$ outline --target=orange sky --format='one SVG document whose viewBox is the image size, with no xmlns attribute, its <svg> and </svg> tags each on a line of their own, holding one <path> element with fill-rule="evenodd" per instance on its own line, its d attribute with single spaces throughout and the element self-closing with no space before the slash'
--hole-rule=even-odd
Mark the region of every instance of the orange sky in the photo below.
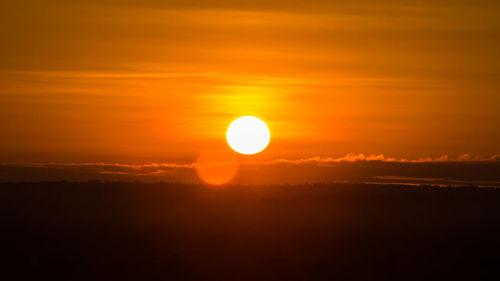
<svg viewBox="0 0 500 281">
<path fill-rule="evenodd" d="M 60 162 L 109 162 L 142 163 L 161 161 L 191 162 L 200 151 L 216 147 L 226 150 L 225 131 L 232 120 L 241 115 L 255 115 L 268 123 L 272 136 L 271 145 L 257 158 L 264 159 L 342 156 L 348 153 L 382 154 L 402 158 L 438 157 L 445 154 L 455 158 L 464 153 L 485 157 L 500 153 L 500 51 L 500 4 L 496 1 L 306 1 L 175 1 L 61 1 L 57 0 L 37 1 L 20 0 L 0 2 L 0 163 Z"/>
</svg>

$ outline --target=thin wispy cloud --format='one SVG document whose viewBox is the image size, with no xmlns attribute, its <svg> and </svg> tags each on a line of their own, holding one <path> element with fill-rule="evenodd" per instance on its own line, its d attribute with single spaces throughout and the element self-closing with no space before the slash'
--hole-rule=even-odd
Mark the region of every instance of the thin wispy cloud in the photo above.
<svg viewBox="0 0 500 281">
<path fill-rule="evenodd" d="M 237 163 L 252 165 L 292 164 L 315 163 L 335 163 L 346 162 L 371 161 L 412 163 L 433 162 L 443 162 L 488 161 L 500 161 L 500 155 L 496 154 L 489 157 L 485 157 L 473 156 L 469 154 L 463 154 L 454 159 L 450 158 L 448 155 L 444 155 L 437 157 L 429 157 L 413 159 L 403 158 L 387 157 L 382 154 L 374 154 L 366 155 L 362 153 L 357 154 L 353 153 L 349 153 L 342 157 L 322 157 L 318 156 L 314 157 L 295 159 L 283 159 L 283 158 L 265 161 L 242 161 Z M 112 163 L 96 162 L 74 163 L 52 162 L 45 163 L 37 163 L 25 164 L 31 166 L 64 167 L 86 167 L 90 166 L 103 167 L 118 167 L 134 169 L 151 168 L 193 168 L 198 164 L 196 163 L 184 164 L 163 162 L 159 163 L 135 164 Z M 229 164 L 233 164 L 236 162 L 231 162 Z"/>
<path fill-rule="evenodd" d="M 342 157 L 314 157 L 295 159 L 278 159 L 263 161 L 253 161 L 225 162 L 215 161 L 210 165 L 217 165 L 221 166 L 228 165 L 251 166 L 271 166 L 279 165 L 298 166 L 303 165 L 323 167 L 327 167 L 333 164 L 346 163 L 361 163 L 365 162 L 378 163 L 442 163 L 449 162 L 453 163 L 470 162 L 495 162 L 500 161 L 500 155 L 494 155 L 487 158 L 483 158 L 466 154 L 461 155 L 455 159 L 452 159 L 446 155 L 434 158 L 428 157 L 424 158 L 414 159 L 387 157 L 382 154 L 370 154 L 370 155 L 350 153 Z M 18 165 L 9 164 L 4 164 L 4 166 L 33 167 L 55 169 L 92 169 L 103 175 L 124 175 L 145 176 L 158 175 L 170 172 L 177 169 L 193 169 L 207 164 L 191 163 L 171 163 L 167 162 L 157 163 L 135 164 L 93 162 L 85 163 L 71 163 L 49 162 L 45 163 L 17 164 Z"/>
<path fill-rule="evenodd" d="M 193 183 L 202 182 L 197 173 L 197 168 L 201 168 L 205 165 L 216 166 L 220 168 L 238 166 L 238 171 L 233 183 L 250 184 L 278 184 L 289 183 L 296 184 L 316 182 L 366 182 L 389 183 L 457 185 L 500 186 L 500 157 L 496 155 L 484 158 L 472 156 L 467 154 L 454 158 L 445 155 L 440 157 L 412 159 L 389 157 L 379 154 L 368 155 L 360 154 L 348 154 L 342 157 L 315 157 L 295 159 L 278 159 L 263 161 L 224 162 L 216 161 L 210 164 L 188 163 L 175 163 L 171 162 L 138 164 L 89 162 L 83 163 L 67 163 L 57 162 L 22 164 L 6 164 L 0 165 L 0 181 L 87 181 L 93 179 L 97 179 L 109 181 L 134 180 L 153 182 L 161 181 Z"/>
</svg>

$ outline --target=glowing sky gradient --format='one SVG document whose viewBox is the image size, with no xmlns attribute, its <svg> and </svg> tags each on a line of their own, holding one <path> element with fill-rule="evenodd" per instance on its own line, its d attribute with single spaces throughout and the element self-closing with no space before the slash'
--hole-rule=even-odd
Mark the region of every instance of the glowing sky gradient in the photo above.
<svg viewBox="0 0 500 281">
<path fill-rule="evenodd" d="M 257 116 L 269 125 L 273 138 L 269 148 L 251 160 L 298 159 L 313 157 L 341 157 L 349 153 L 382 154 L 391 157 L 414 159 L 446 155 L 454 159 L 465 153 L 479 157 L 488 158 L 500 152 L 500 51 L 500 5 L 498 1 L 241 1 L 60 1 L 56 0 L 38 1 L 19 0 L 0 2 L 0 163 L 76 162 L 147 163 L 155 162 L 192 163 L 200 151 L 226 149 L 225 132 L 231 121 L 243 115 Z"/>
</svg>

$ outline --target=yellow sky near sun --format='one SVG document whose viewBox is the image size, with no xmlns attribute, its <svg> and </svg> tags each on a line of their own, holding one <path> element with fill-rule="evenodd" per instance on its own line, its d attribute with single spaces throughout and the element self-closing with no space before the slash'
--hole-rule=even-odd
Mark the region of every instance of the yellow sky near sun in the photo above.
<svg viewBox="0 0 500 281">
<path fill-rule="evenodd" d="M 192 159 L 200 149 L 224 144 L 225 130 L 232 120 L 243 115 L 255 115 L 266 121 L 272 132 L 271 144 L 262 156 L 266 158 L 287 157 L 336 156 L 348 153 L 372 153 L 411 158 L 468 153 L 488 156 L 499 152 L 500 135 L 499 128 L 500 80 L 498 44 L 500 39 L 499 5 L 493 1 L 423 1 L 418 3 L 370 1 L 277 1 L 270 3 L 259 1 L 234 3 L 230 1 L 72 1 L 24 1 L 0 3 L 0 33 L 6 44 L 0 45 L 0 162 L 58 161 L 118 161 L 139 162 L 169 159 Z"/>
</svg>

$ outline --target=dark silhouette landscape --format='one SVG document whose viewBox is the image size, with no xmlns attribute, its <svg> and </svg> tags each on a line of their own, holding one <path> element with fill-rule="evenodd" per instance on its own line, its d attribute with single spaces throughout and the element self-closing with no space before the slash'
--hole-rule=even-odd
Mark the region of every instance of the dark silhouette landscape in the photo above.
<svg viewBox="0 0 500 281">
<path fill-rule="evenodd" d="M 500 248 L 500 190 L 491 188 L 418 186 L 359 184 L 330 184 L 247 186 L 236 185 L 216 190 L 201 185 L 158 183 L 90 181 L 85 182 L 3 183 L 0 187 L 0 215 L 2 246 L 2 275 L 16 277 L 8 280 L 379 280 L 498 280 L 498 256 Z"/>
</svg>

